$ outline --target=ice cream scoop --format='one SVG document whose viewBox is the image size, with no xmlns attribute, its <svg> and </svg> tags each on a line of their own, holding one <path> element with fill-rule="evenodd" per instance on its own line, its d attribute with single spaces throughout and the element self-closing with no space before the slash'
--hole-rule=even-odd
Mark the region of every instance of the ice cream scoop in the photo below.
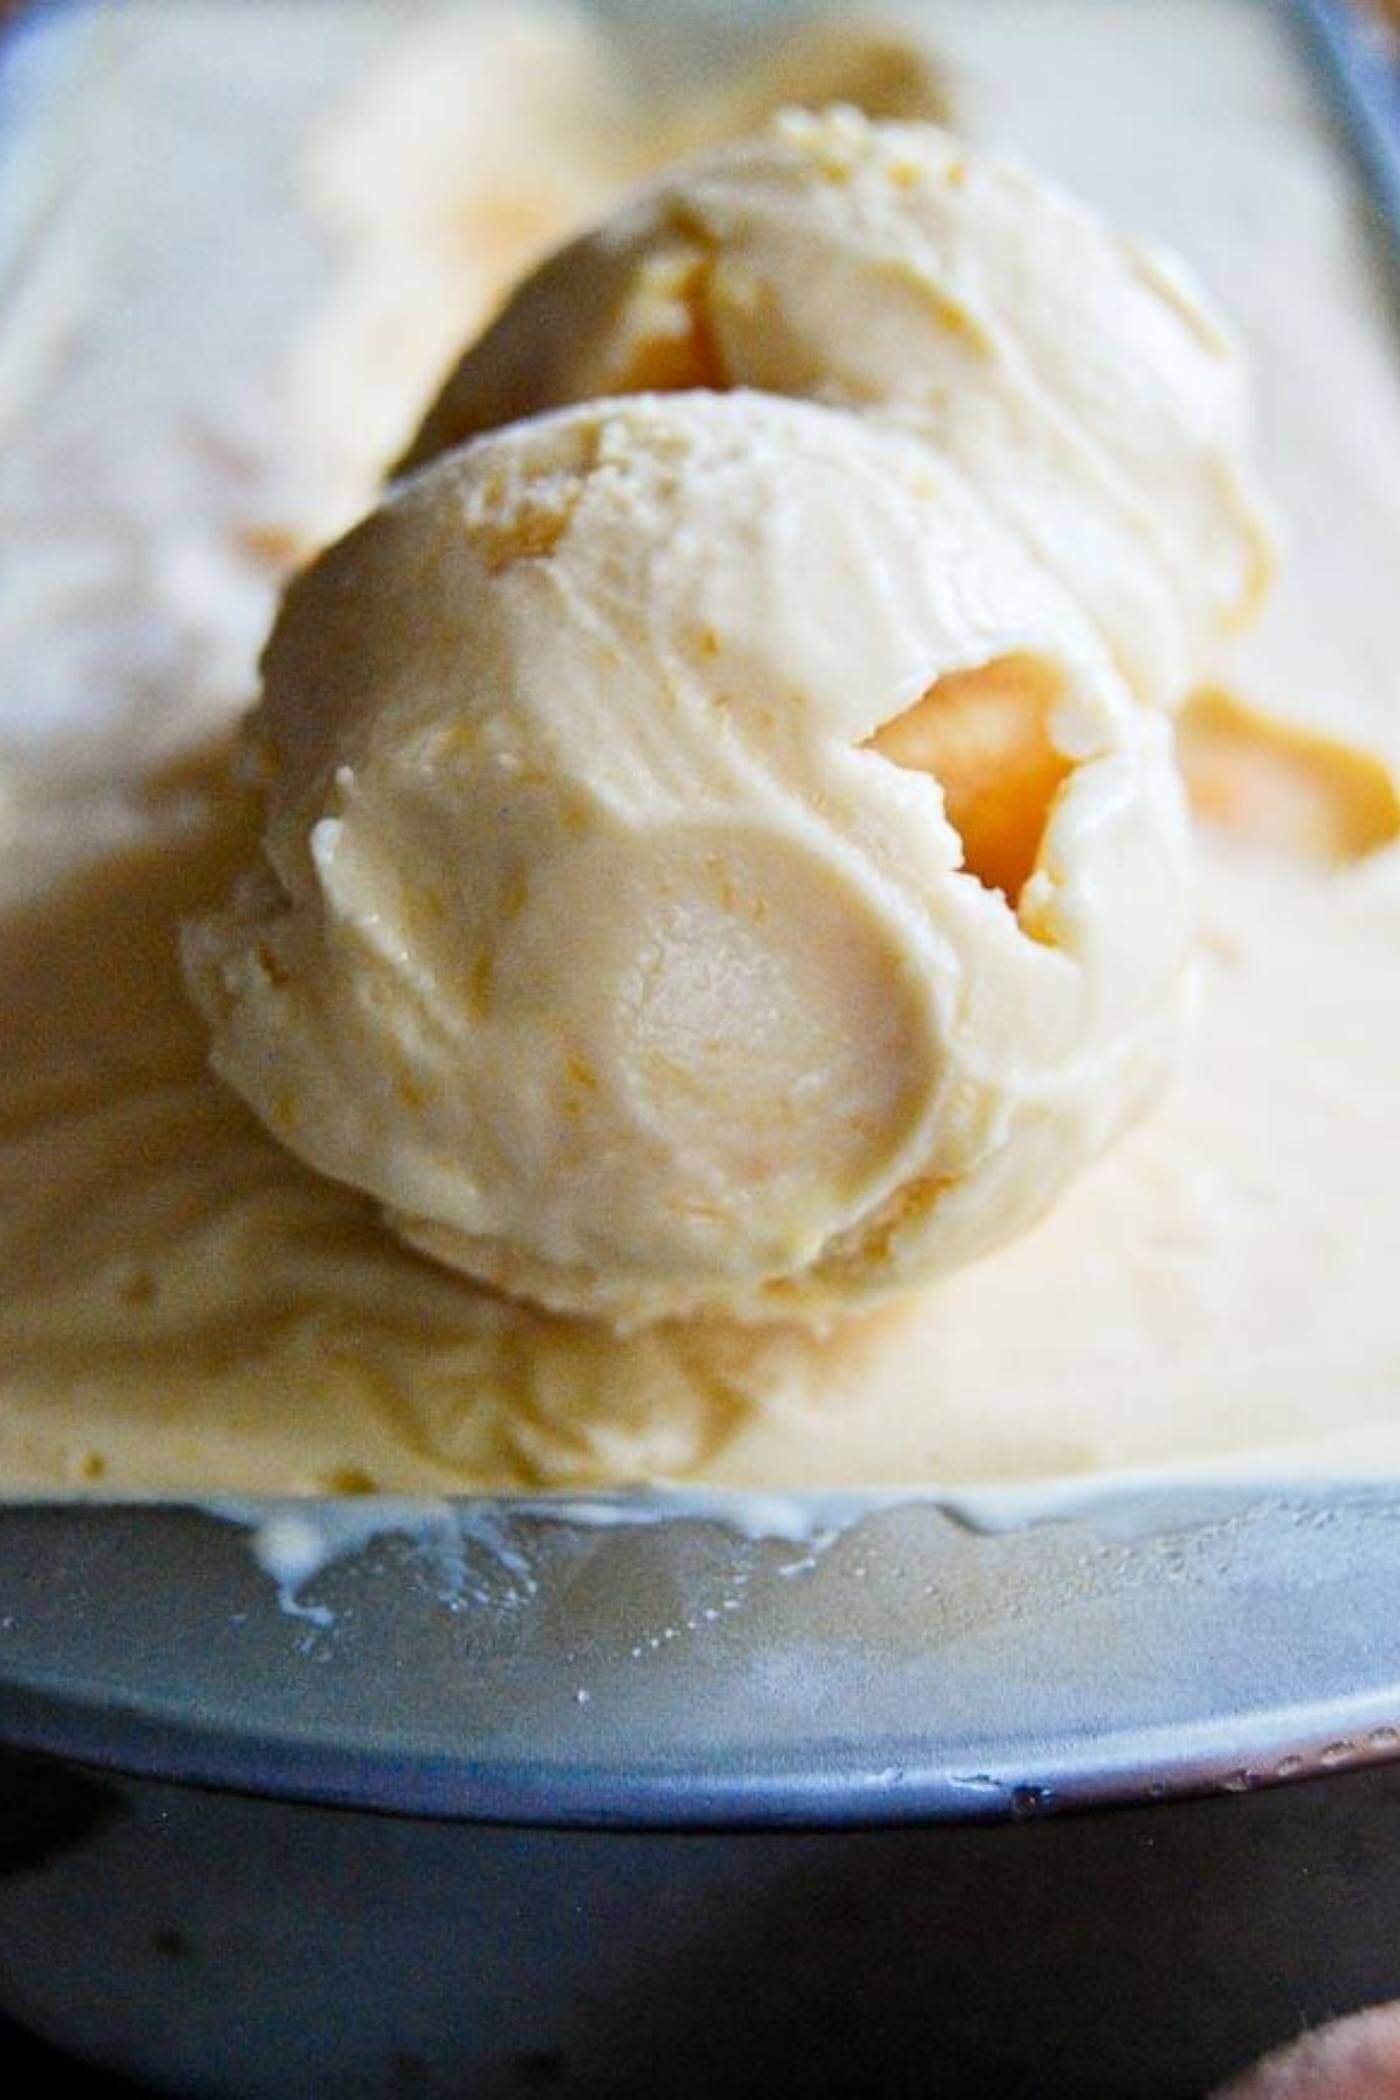
<svg viewBox="0 0 1400 2100">
<path fill-rule="evenodd" d="M 522 415 L 597 396 L 652 389 L 747 386 L 897 417 L 961 466 L 999 521 L 1076 596 L 1139 694 L 1172 704 L 1188 690 L 1211 641 L 1252 610 L 1270 570 L 1269 537 L 1247 461 L 1249 410 L 1245 368 L 1231 334 L 1179 261 L 1119 238 L 1059 188 L 925 124 L 876 122 L 839 110 L 781 116 L 763 136 L 673 170 L 533 274 L 456 368 L 426 418 L 404 464 L 414 467 L 464 439 Z"/>
<path fill-rule="evenodd" d="M 1130 1119 L 1159 1078 L 1175 1043 L 1187 927 L 1184 814 L 1166 718 L 1136 702 L 1093 623 L 951 461 L 902 428 L 827 407 L 741 391 L 605 400 L 499 430 L 418 473 L 296 582 L 272 637 L 250 738 L 267 796 L 263 851 L 225 909 L 188 933 L 188 981 L 212 1028 L 215 1067 L 290 1148 L 324 1173 L 372 1192 L 417 1246 L 509 1292 L 627 1326 L 682 1312 L 823 1317 L 970 1261 L 1031 1223 Z"/>
</svg>

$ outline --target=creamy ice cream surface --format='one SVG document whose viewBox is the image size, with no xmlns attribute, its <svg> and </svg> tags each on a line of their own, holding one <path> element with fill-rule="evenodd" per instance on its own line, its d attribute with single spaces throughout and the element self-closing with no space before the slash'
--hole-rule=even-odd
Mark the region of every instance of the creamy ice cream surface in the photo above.
<svg viewBox="0 0 1400 2100">
<path fill-rule="evenodd" d="M 1150 699 L 1177 701 L 1198 674 L 1203 652 L 1256 607 L 1269 569 L 1269 543 L 1248 460 L 1248 399 L 1244 365 L 1231 333 L 1177 259 L 1120 238 L 1058 187 L 926 124 L 872 123 L 850 109 L 780 115 L 766 134 L 659 177 L 597 231 L 581 236 L 532 275 L 450 377 L 405 458 L 409 467 L 498 422 L 567 402 L 647 387 L 755 387 L 893 415 L 958 463 L 999 518 L 1092 614 L 1133 686 Z"/>
<path fill-rule="evenodd" d="M 13 1491 L 502 1493 L 655 1479 L 758 1490 L 937 1485 L 1200 1464 L 1394 1471 L 1400 1343 L 1394 1308 L 1400 868 L 1394 774 L 1400 751 L 1389 574 L 1400 523 L 1400 377 L 1355 183 L 1273 10 L 1187 0 L 1163 9 L 1105 9 L 1094 0 L 928 0 L 910 40 L 813 39 L 791 64 L 833 98 L 950 122 L 987 151 L 1024 153 L 1114 218 L 1189 253 L 1243 329 L 1260 383 L 1262 448 L 1285 523 L 1282 587 L 1244 641 L 1222 636 L 1182 730 L 1196 805 L 1198 1023 L 1173 1083 L 1152 1113 L 1011 1245 L 891 1304 L 832 1323 L 677 1317 L 626 1332 L 484 1288 L 387 1228 L 378 1197 L 303 1162 L 208 1067 L 209 1034 L 180 980 L 179 925 L 226 911 L 232 881 L 258 859 L 265 811 L 229 784 L 225 740 L 251 689 L 251 644 L 296 545 L 369 506 L 444 357 L 475 328 L 506 280 L 681 143 L 688 153 L 765 114 L 741 84 L 619 130 L 606 54 L 549 8 L 475 7 L 405 30 L 377 8 L 297 8 L 274 40 L 236 4 L 108 10 L 83 49 L 117 52 L 43 123 L 54 176 L 0 327 L 4 562 L 0 574 L 0 1472 Z M 1203 464 L 1185 488 L 1154 479 L 1161 517 L 1113 508 L 1116 535 L 1161 557 L 1197 528 L 1212 582 L 1160 570 L 1140 630 L 1049 574 L 1004 506 L 956 511 L 971 468 L 945 441 L 933 494 L 901 493 L 859 463 L 902 451 L 897 432 L 837 446 L 822 475 L 868 492 L 842 510 L 846 573 L 782 571 L 815 635 L 860 601 L 861 550 L 924 505 L 1017 618 L 987 668 L 944 671 L 930 691 L 824 687 L 794 805 L 753 718 L 696 742 L 732 655 L 677 652 L 676 732 L 639 750 L 632 716 L 587 750 L 538 687 L 502 695 L 499 720 L 549 759 L 507 805 L 575 872 L 600 848 L 646 866 L 689 770 L 714 821 L 791 851 L 818 833 L 836 916 L 877 936 L 778 980 L 797 999 L 896 939 L 908 1004 L 879 1064 L 927 1102 L 928 1050 L 975 1050 L 971 1013 L 948 1018 L 943 992 L 974 959 L 997 1027 L 1032 981 L 1053 980 L 1067 1041 L 1082 1024 L 1097 1059 L 1117 1027 L 1087 948 L 1131 923 L 1104 895 L 1041 957 L 1027 938 L 1049 835 L 1023 819 L 1067 790 L 1086 813 L 1109 771 L 1137 780 L 1104 657 L 1175 701 L 1171 656 L 1230 619 L 1258 544 L 1231 500 L 1211 508 L 1209 460 L 1238 461 L 1236 355 L 1193 289 L 1173 334 L 1177 276 L 1141 293 L 1161 343 L 1137 434 Z M 408 840 L 438 887 L 455 868 L 391 711 L 376 706 L 344 808 L 304 742 L 282 870 L 240 898 L 221 956 L 254 983 L 259 912 L 284 889 L 297 938 L 331 937 L 300 986 L 310 1054 L 340 958 L 372 952 L 384 1013 L 354 1008 L 330 1052 L 354 1073 L 368 1035 L 432 1066 L 431 973 L 404 993 L 417 939 L 440 970 L 433 1026 L 514 989 L 391 914 L 381 853 Z M 740 184 L 730 225 L 785 283 L 800 235 L 828 314 L 802 340 L 830 359 L 839 272 L 822 248 L 859 173 L 776 226 L 772 183 Z M 687 275 L 649 251 L 597 324 L 618 353 L 652 312 L 653 388 L 694 385 Z M 457 465 L 407 492 L 301 588 L 314 596 L 351 562 L 387 591 L 402 503 L 441 522 Z M 845 281 L 851 298 L 930 341 L 924 248 Z M 927 421 L 923 407 L 842 399 L 822 375 L 781 379 L 803 428 Z M 559 570 L 544 547 L 472 585 L 499 659 L 517 646 L 507 609 Z M 997 311 L 992 357 L 963 356 L 995 435 L 1027 340 Z M 1070 206 L 1073 240 L 1065 283 L 1149 280 Z M 985 656 L 987 606 L 971 591 L 933 623 L 964 666 Z M 1088 379 L 1121 387 L 1089 343 L 1048 377 L 1077 420 Z M 933 247 L 962 308 L 981 315 L 951 215 Z M 413 605 L 430 577 L 471 556 L 442 531 L 425 535 Z M 890 878 L 880 864 L 879 812 L 922 858 Z M 828 766 L 851 785 L 836 815 L 807 806 L 807 783 Z M 384 1101 L 380 1132 L 424 1134 L 423 1102 Z M 933 630 L 899 548 L 905 638 Z M 1067 1066 L 1051 1121 L 1070 1159 L 1077 1077 Z M 689 866 L 707 923 L 728 927 L 731 903 Z M 338 1112 L 372 1129 L 382 1104 L 347 1084 Z M 584 329 L 546 362 L 575 392 Z M 1109 434 L 1116 490 L 1149 465 Z M 1014 1122 L 1002 1063 L 983 1099 Z M 348 731 L 356 662 L 327 724 Z M 847 1104 L 872 1081 L 836 1056 Z M 463 747 L 438 793 L 483 764 Z"/>
<path fill-rule="evenodd" d="M 945 1272 L 1025 1229 L 1140 1108 L 1175 1049 L 1188 930 L 1185 821 L 1167 724 L 1135 703 L 1089 621 L 985 507 L 960 470 L 902 431 L 834 410 L 739 391 L 618 399 L 509 427 L 429 467 L 296 584 L 269 647 L 251 741 L 268 779 L 265 853 L 226 913 L 192 931 L 189 979 L 212 1026 L 215 1067 L 302 1158 L 376 1195 L 413 1242 L 511 1292 L 629 1323 L 705 1308 L 748 1317 L 829 1312 Z"/>
</svg>

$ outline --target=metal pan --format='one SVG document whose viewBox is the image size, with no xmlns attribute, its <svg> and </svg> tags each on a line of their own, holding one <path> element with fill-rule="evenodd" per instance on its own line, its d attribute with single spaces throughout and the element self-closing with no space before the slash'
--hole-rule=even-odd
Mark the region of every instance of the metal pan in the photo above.
<svg viewBox="0 0 1400 2100">
<path fill-rule="evenodd" d="M 1299 2023 L 1400 1990 L 1400 1875 L 1387 1844 L 1400 1794 L 1400 1486 L 1138 1481 L 1068 1487 L 1029 1524 L 998 1499 L 892 1495 L 823 1503 L 648 1498 L 203 1510 L 158 1504 L 10 1504 L 0 1519 L 0 2004 L 64 2046 L 172 2092 L 228 2095 L 609 2094 L 1193 2095 Z M 1363 169 L 1380 231 L 1400 257 L 1400 160 L 1389 76 L 1335 8 L 1303 0 L 1293 11 Z"/>
</svg>

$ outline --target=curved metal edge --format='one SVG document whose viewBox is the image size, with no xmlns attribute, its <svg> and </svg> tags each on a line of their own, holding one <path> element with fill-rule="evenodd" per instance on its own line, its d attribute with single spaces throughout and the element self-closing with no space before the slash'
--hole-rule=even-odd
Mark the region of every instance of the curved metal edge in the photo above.
<svg viewBox="0 0 1400 2100">
<path fill-rule="evenodd" d="M 702 1584 L 684 1606 L 723 1594 L 744 1561 L 757 1640 L 770 1607 L 788 1630 L 776 1658 L 791 1720 L 750 1739 L 743 1715 L 768 1680 L 739 1619 L 704 1613 L 688 1662 L 654 1639 L 671 1726 L 655 1731 L 556 1622 L 528 1679 L 529 1615 L 493 1614 L 477 1582 L 442 1592 L 431 1562 L 392 1528 L 333 1565 L 315 1600 L 286 1602 L 224 1521 L 179 1505 L 39 1506 L 0 1526 L 7 1564 L 0 1744 L 77 1765 L 208 1789 L 408 1816 L 563 1829 L 805 1829 L 1018 1821 L 1054 1812 L 1234 1792 L 1400 1758 L 1400 1546 L 1400 1496 L 1374 1484 L 1349 1494 L 1335 1484 L 1283 1500 L 1248 1492 L 1121 1497 L 1092 1529 L 1062 1518 L 983 1530 L 947 1511 L 904 1502 L 859 1521 L 818 1554 L 793 1564 L 785 1541 L 750 1539 L 709 1519 L 617 1529 L 567 1525 L 583 1556 L 559 1555 L 558 1520 L 493 1544 L 491 1565 L 556 1611 L 583 1586 L 606 1604 L 606 1651 L 629 1679 L 647 1623 L 647 1556 L 680 1534 L 677 1562 Z M 1004 1551 L 1013 1554 L 1022 1608 L 993 1618 L 989 1648 L 963 1623 L 924 1642 L 921 1597 L 957 1595 L 961 1556 L 975 1554 L 986 1582 Z M 151 1594 L 174 1580 L 184 1603 L 176 1639 L 210 1644 L 211 1665 L 200 1681 L 163 1671 L 164 1635 L 149 1622 Z M 403 1646 L 388 1662 L 354 1643 L 363 1612 L 379 1609 L 403 1624 Z M 399 1727 L 402 1670 L 427 1691 L 440 1723 L 426 1736 Z M 229 1645 L 263 1664 L 263 1702 L 243 1700 L 224 1670 Z M 869 1704 L 850 1657 L 867 1638 L 887 1696 Z M 580 1705 L 547 1652 L 562 1639 L 570 1669 L 594 1686 Z M 1084 1601 L 1055 1590 L 1055 1564 L 1089 1569 Z M 1240 1614 L 1255 1597 L 1265 1609 L 1256 1642 L 1240 1650 Z M 1069 1690 L 1087 1672 L 1106 1688 L 1089 1716 Z M 99 1667 L 63 1665 L 75 1625 Z M 502 1704 L 524 1698 L 524 1720 L 502 1735 Z M 1336 1666 L 1318 1681 L 1305 1658 L 1331 1650 Z M 979 1687 L 991 1669 L 1006 1690 L 984 1703 Z M 265 1697 L 288 1666 L 291 1698 Z"/>
<path fill-rule="evenodd" d="M 717 1740 L 685 1729 L 664 1748 L 630 1739 L 611 1757 L 556 1715 L 545 1741 L 553 1756 L 536 1755 L 531 1739 L 482 1755 L 468 1716 L 461 1747 L 386 1738 L 384 1714 L 361 1713 L 352 1683 L 341 1685 L 339 1716 L 244 1718 L 237 1704 L 172 1699 L 144 1682 L 141 1664 L 99 1693 L 81 1679 L 63 1683 L 23 1667 L 0 1679 L 0 1743 L 81 1765 L 207 1788 L 410 1816 L 553 1828 L 616 1829 L 852 1828 L 935 1822 L 1005 1822 L 1072 1810 L 1250 1789 L 1400 1758 L 1400 1642 L 1367 1640 L 1375 1662 L 1366 1686 L 1299 1698 L 1280 1657 L 1279 1696 L 1269 1697 L 1267 1668 L 1250 1689 L 1188 1678 L 1165 1714 L 1114 1699 L 1091 1733 L 1046 1712 L 1043 1733 L 1034 1727 L 1034 1680 L 1015 1675 L 1032 1702 L 1026 1731 L 1009 1737 L 989 1721 L 978 1749 L 976 1734 L 940 1735 L 941 1666 L 899 1714 L 863 1740 L 848 1696 L 824 1732 L 810 1713 L 796 1735 L 744 1751 L 731 1731 Z M 1328 1586 L 1343 1511 L 1380 1523 L 1377 1571 L 1400 1581 L 1400 1503 L 1375 1486 L 1349 1498 L 1336 1486 L 1285 1504 L 1251 1495 L 1210 1498 L 1239 1516 L 1306 1522 L 1298 1599 L 1329 1598 L 1320 1617 L 1302 1613 L 1297 1632 L 1303 1646 L 1346 1636 L 1372 1578 L 1347 1550 L 1350 1592 Z M 1127 1496 L 1103 1513 L 1144 1532 L 1149 1543 L 1190 1539 L 1203 1514 L 1200 1504 Z M 206 1512 L 126 1504 L 122 1510 L 86 1509 L 79 1521 L 101 1550 L 90 1566 L 76 1534 L 64 1555 L 78 1590 L 112 1547 L 104 1517 L 210 1521 Z M 508 1673 L 495 1682 L 490 1654 L 454 1649 L 446 1685 L 465 1668 L 486 1703 L 512 1692 Z M 1211 1653 L 1231 1610 L 1228 1589 L 1194 1631 Z M 1010 1544 L 1032 1533 L 1061 1538 L 1076 1528 L 1053 1519 L 989 1534 Z M 97 1631 L 121 1654 L 133 1621 L 120 1605 Z M 268 1583 L 259 1620 L 286 1629 L 285 1606 Z M 210 1565 L 202 1545 L 175 1535 L 192 1571 Z M 740 1672 L 729 1685 L 729 1701 L 750 1695 Z M 1121 1629 L 1135 1624 L 1131 1595 L 1123 1596 Z M 60 1522 L 79 1513 L 51 1507 L 38 1514 Z M 863 1575 L 873 1541 L 854 1554 Z M 1091 1660 L 1081 1633 L 1068 1646 Z M 1223 1651 L 1211 1671 L 1231 1670 Z M 1058 1675 L 1053 1647 L 1044 1666 Z M 670 1521 L 646 1529 L 670 1535 Z M 886 1513 L 908 1518 L 911 1504 Z"/>
<path fill-rule="evenodd" d="M 1373 213 L 1377 237 L 1389 270 L 1391 296 L 1400 312 L 1400 73 L 1393 56 L 1379 45 L 1375 24 L 1368 28 L 1353 0 L 1285 0 L 1284 9 L 1296 25 L 1306 64 L 1324 85 L 1339 129 L 1359 169 Z"/>
<path fill-rule="evenodd" d="M 886 1828 L 931 1823 L 1014 1824 L 1050 1815 L 1249 1792 L 1400 1761 L 1400 1686 L 1343 1702 L 1302 1703 L 1193 1726 L 1124 1734 L 1056 1746 L 1040 1765 L 1019 1771 L 955 1772 L 936 1762 L 857 1771 L 836 1759 L 826 1770 L 733 1772 L 639 1767 L 622 1781 L 615 1771 L 399 1757 L 255 1734 L 237 1737 L 125 1708 L 0 1685 L 0 1740 L 8 1750 L 54 1758 L 65 1764 L 188 1787 L 388 1815 L 545 1829 L 685 1832 Z"/>
</svg>

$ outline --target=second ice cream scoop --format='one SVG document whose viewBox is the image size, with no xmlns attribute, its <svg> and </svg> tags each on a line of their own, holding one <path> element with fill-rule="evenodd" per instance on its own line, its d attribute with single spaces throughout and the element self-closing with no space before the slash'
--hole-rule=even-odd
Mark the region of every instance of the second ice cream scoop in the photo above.
<svg viewBox="0 0 1400 2100">
<path fill-rule="evenodd" d="M 1250 613 L 1269 575 L 1270 541 L 1250 470 L 1247 370 L 1230 331 L 1180 261 L 1122 238 L 1057 186 L 927 124 L 871 122 L 846 109 L 813 116 L 789 111 L 760 136 L 671 170 L 533 274 L 447 380 L 404 461 L 413 467 L 471 436 L 530 413 L 598 396 L 653 389 L 750 387 L 897 418 L 961 467 L 1000 522 L 1080 603 L 1139 695 L 1172 705 L 1186 693 L 1217 634 Z"/>
<path fill-rule="evenodd" d="M 223 1074 L 286 1144 L 325 1173 L 373 1192 L 408 1239 L 477 1277 L 548 1305 L 629 1325 L 681 1312 L 822 1317 L 969 1261 L 1029 1224 L 1130 1118 L 1160 1077 L 1175 1041 L 1187 928 L 1184 819 L 1166 720 L 1134 701 L 1093 623 L 986 505 L 959 468 L 904 431 L 825 407 L 736 392 L 603 401 L 492 433 L 411 479 L 295 584 L 272 639 L 251 739 L 266 786 L 264 851 L 224 911 L 191 931 L 186 964 Z"/>
</svg>

